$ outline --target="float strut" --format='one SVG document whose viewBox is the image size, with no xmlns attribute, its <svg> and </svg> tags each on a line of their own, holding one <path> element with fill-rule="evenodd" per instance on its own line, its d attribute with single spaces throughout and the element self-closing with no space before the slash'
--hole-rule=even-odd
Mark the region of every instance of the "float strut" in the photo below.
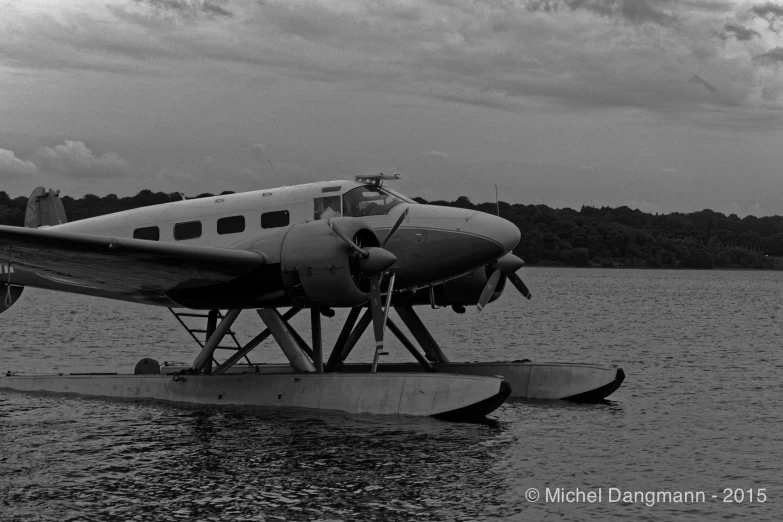
<svg viewBox="0 0 783 522">
<path fill-rule="evenodd" d="M 292 332 L 277 310 L 273 308 L 256 309 L 258 314 L 271 332 L 280 347 L 288 359 L 293 369 L 297 372 L 315 372 L 316 368 L 292 333 Z"/>
<path fill-rule="evenodd" d="M 340 358 L 343 349 L 355 325 L 361 311 L 362 307 L 357 306 L 352 308 L 337 340 L 326 365 L 325 372 L 332 372 L 337 364 L 344 362 Z"/>
<path fill-rule="evenodd" d="M 356 326 L 351 333 L 346 342 L 339 356 L 339 362 L 343 362 L 348 356 L 367 328 L 372 321 L 372 310 L 368 307 Z"/>
<path fill-rule="evenodd" d="M 198 371 L 205 371 L 212 359 L 213 353 L 228 331 L 230 327 L 236 319 L 241 311 L 241 309 L 231 309 L 226 315 L 209 338 L 195 360 L 193 366 Z"/>
<path fill-rule="evenodd" d="M 257 346 L 271 335 L 271 331 L 267 328 L 256 336 L 227 360 L 218 366 L 213 373 L 216 374 L 222 374 L 231 367 L 239 360 L 244 357 Z M 288 321 L 302 309 L 297 307 L 291 307 L 282 317 L 284 321 Z"/>
<path fill-rule="evenodd" d="M 388 328 L 409 351 L 424 368 L 429 372 L 434 372 L 436 371 L 432 365 L 418 350 L 397 325 L 393 322 L 391 318 L 387 318 L 387 324 Z"/>
<path fill-rule="evenodd" d="M 215 332 L 217 325 L 219 310 L 213 309 L 208 312 L 207 321 L 206 331 L 205 336 L 205 344 Z M 214 359 L 215 358 L 211 357 L 206 363 L 203 369 L 204 373 L 211 373 Z"/>
<path fill-rule="evenodd" d="M 319 308 L 311 308 L 311 321 L 312 339 L 313 357 L 317 372 L 322 374 L 324 371 L 323 358 L 321 325 L 320 312 Z"/>
<path fill-rule="evenodd" d="M 398 305 L 394 307 L 400 317 L 424 351 L 428 360 L 434 362 L 448 362 L 448 359 L 413 309 L 411 305 Z"/>
<path fill-rule="evenodd" d="M 296 341 L 304 352 L 310 359 L 310 360 L 315 361 L 314 352 L 307 343 L 301 336 L 288 322 L 284 320 L 284 322 L 289 331 L 291 335 Z"/>
</svg>

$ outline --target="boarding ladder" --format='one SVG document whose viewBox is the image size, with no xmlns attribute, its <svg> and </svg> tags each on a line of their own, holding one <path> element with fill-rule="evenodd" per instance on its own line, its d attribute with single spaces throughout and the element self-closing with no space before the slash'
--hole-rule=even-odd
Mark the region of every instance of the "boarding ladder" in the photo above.
<svg viewBox="0 0 783 522">
<path fill-rule="evenodd" d="M 193 328 L 182 319 L 184 318 L 209 320 L 209 315 L 204 313 L 184 312 L 176 310 L 172 308 L 168 308 L 169 310 L 197 343 L 202 349 L 207 339 L 206 336 L 208 330 L 204 328 Z M 236 337 L 235 333 L 232 329 L 228 329 L 225 339 L 229 337 L 233 340 L 235 346 L 229 346 L 219 345 L 215 350 L 224 350 L 237 351 L 241 349 L 242 345 Z M 214 310 L 217 314 L 217 320 L 222 321 L 225 315 L 219 310 Z M 248 365 L 253 365 L 246 354 L 244 357 Z M 203 341 L 195 334 L 204 334 L 204 341 Z M 213 359 L 214 364 L 219 364 L 219 362 Z"/>
</svg>

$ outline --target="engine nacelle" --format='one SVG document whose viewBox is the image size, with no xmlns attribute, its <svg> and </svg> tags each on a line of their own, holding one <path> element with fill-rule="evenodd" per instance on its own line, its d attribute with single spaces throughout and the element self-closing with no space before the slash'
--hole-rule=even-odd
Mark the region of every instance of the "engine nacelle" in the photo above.
<svg viewBox="0 0 783 522">
<path fill-rule="evenodd" d="M 286 235 L 281 252 L 281 271 L 284 286 L 294 305 L 316 307 L 349 307 L 361 305 L 369 299 L 357 261 L 351 257 L 353 249 L 335 233 L 331 229 L 325 220 L 318 220 L 293 226 Z M 379 242 L 373 230 L 364 221 L 354 218 L 342 217 L 333 219 L 334 223 L 339 223 L 340 228 L 361 247 L 379 246 Z"/>
</svg>

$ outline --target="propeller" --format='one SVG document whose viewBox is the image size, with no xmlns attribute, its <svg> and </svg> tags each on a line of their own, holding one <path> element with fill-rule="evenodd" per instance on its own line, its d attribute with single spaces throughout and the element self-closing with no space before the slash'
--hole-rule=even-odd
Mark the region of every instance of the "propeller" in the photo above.
<svg viewBox="0 0 783 522">
<path fill-rule="evenodd" d="M 486 305 L 492 295 L 501 276 L 505 275 L 527 300 L 532 298 L 531 294 L 529 290 L 521 279 L 516 273 L 524 264 L 523 260 L 512 254 L 507 254 L 502 257 L 492 262 L 489 266 L 494 269 L 485 286 L 482 292 L 477 305 L 478 310 L 481 311 Z"/>
<path fill-rule="evenodd" d="M 390 252 L 383 248 L 405 219 L 409 211 L 407 207 L 397 220 L 380 247 L 362 247 L 352 240 L 348 236 L 340 227 L 339 223 L 327 219 L 328 226 L 351 247 L 358 259 L 359 270 L 370 278 L 370 307 L 373 321 L 375 341 L 375 353 L 371 372 L 376 372 L 379 356 L 383 354 L 385 328 L 391 303 L 396 276 L 392 271 L 387 290 L 386 306 L 384 310 L 381 289 L 382 274 L 396 262 L 396 257 Z"/>
<path fill-rule="evenodd" d="M 507 276 L 509 281 L 511 281 L 513 285 L 517 288 L 520 293 L 529 300 L 531 299 L 532 295 L 527 287 L 522 280 L 516 273 L 512 273 Z"/>
<path fill-rule="evenodd" d="M 389 282 L 387 292 L 386 308 L 383 308 L 382 303 L 380 274 L 375 274 L 371 276 L 371 289 L 370 294 L 371 300 L 370 304 L 372 311 L 375 341 L 375 352 L 371 372 L 376 373 L 378 362 L 380 355 L 384 355 L 383 349 L 384 345 L 384 334 L 394 286 L 396 274 L 392 272 Z"/>
</svg>

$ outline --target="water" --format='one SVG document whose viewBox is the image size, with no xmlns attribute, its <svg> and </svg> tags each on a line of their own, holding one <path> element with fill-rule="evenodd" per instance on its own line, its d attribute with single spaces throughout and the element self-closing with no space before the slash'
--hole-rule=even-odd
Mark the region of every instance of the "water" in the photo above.
<svg viewBox="0 0 783 522">
<path fill-rule="evenodd" d="M 482 313 L 421 309 L 421 317 L 454 360 L 520 360 L 614 363 L 626 371 L 626 383 L 602 405 L 580 405 L 558 402 L 516 402 L 504 404 L 485 424 L 463 424 L 434 420 L 268 410 L 227 410 L 0 391 L 0 520 L 496 520 L 646 520 L 739 518 L 776 521 L 780 510 L 783 414 L 781 349 L 783 272 L 528 269 L 524 278 L 535 295 L 531 303 L 511 289 Z M 0 372 L 130 371 L 141 357 L 191 362 L 197 347 L 167 310 L 27 289 L 20 302 L 0 317 Z M 610 488 L 643 492 L 704 492 L 704 502 L 610 502 Z M 601 494 L 601 502 L 546 500 L 546 489 Z M 259 330 L 261 320 L 246 312 L 237 322 L 244 341 Z M 266 343 L 252 359 L 262 362 L 284 361 L 276 348 Z M 343 315 L 324 322 L 325 339 L 335 341 Z M 366 336 L 350 360 L 371 360 L 371 341 Z M 725 488 L 742 489 L 743 502 L 724 503 Z M 388 360 L 409 360 L 405 350 L 393 342 Z M 542 497 L 535 503 L 525 499 L 526 490 L 537 487 Z M 304 313 L 293 322 L 305 333 L 309 319 Z M 765 488 L 766 502 L 758 502 L 759 488 Z"/>
</svg>

